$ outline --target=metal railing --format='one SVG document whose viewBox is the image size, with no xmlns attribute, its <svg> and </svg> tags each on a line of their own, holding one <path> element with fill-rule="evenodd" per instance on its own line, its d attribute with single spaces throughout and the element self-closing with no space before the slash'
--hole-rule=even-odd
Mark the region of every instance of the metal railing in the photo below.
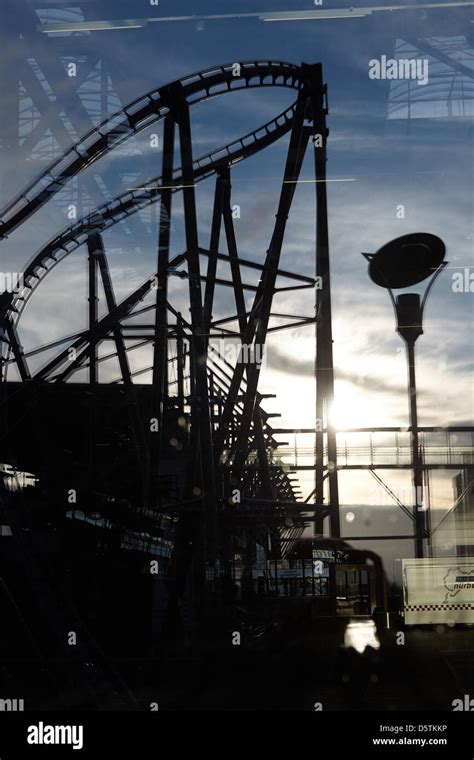
<svg viewBox="0 0 474 760">
<path fill-rule="evenodd" d="M 409 432 L 389 432 L 381 430 L 373 432 L 338 432 L 337 459 L 337 466 L 347 468 L 386 466 L 391 467 L 410 467 L 412 463 L 412 451 Z M 474 431 L 447 430 L 440 432 L 433 431 L 420 431 L 420 444 L 423 463 L 425 467 L 459 467 L 474 466 Z M 274 455 L 274 463 L 283 463 L 292 467 L 310 468 L 315 466 L 315 454 L 314 445 L 300 445 L 295 434 L 293 444 L 287 441 L 278 448 Z M 327 458 L 327 447 L 323 455 Z M 358 436 L 358 440 L 354 440 L 354 436 Z"/>
</svg>

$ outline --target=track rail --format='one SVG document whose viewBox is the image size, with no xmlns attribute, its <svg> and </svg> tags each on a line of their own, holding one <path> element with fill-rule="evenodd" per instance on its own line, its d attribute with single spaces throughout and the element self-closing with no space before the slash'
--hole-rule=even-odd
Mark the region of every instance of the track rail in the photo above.
<svg viewBox="0 0 474 760">
<path fill-rule="evenodd" d="M 192 74 L 149 92 L 129 104 L 103 121 L 99 126 L 91 130 L 53 162 L 0 212 L 0 239 L 5 237 L 37 211 L 75 175 L 82 171 L 111 150 L 166 116 L 181 97 L 190 105 L 192 105 L 228 92 L 259 87 L 283 87 L 300 90 L 305 82 L 302 68 L 286 62 L 265 60 L 226 64 Z"/>
<path fill-rule="evenodd" d="M 86 243 L 88 236 L 94 233 L 100 233 L 157 201 L 162 193 L 161 177 L 155 177 L 138 189 L 125 192 L 76 222 L 51 239 L 32 259 L 26 267 L 23 274 L 24 288 L 19 292 L 0 295 L 0 319 L 7 319 L 16 324 L 31 296 L 45 276 L 70 254 Z M 295 103 L 274 119 L 242 137 L 196 159 L 193 166 L 195 184 L 218 172 L 221 167 L 232 165 L 259 152 L 278 140 L 291 129 L 295 107 Z M 179 192 L 183 189 L 181 166 L 173 172 L 173 182 L 177 187 L 172 192 Z"/>
<path fill-rule="evenodd" d="M 74 176 L 130 137 L 163 118 L 169 113 L 178 95 L 184 98 L 189 105 L 232 91 L 260 87 L 284 87 L 300 90 L 304 83 L 303 68 L 286 62 L 265 60 L 239 63 L 240 70 L 236 70 L 236 63 L 228 64 L 192 74 L 140 97 L 90 131 L 57 159 L 0 212 L 0 239 L 5 237 L 29 218 L 44 205 Z M 157 201 L 161 194 L 161 177 L 155 177 L 140 188 L 118 195 L 52 238 L 31 260 L 23 273 L 24 286 L 19 293 L 5 293 L 0 296 L 0 319 L 17 323 L 30 297 L 47 274 L 70 253 L 85 243 L 90 234 L 103 231 Z M 291 129 L 296 103 L 259 128 L 224 146 L 194 160 L 194 181 L 198 182 L 216 173 L 220 167 L 232 165 L 256 153 L 276 141 Z M 180 167 L 173 172 L 174 192 L 181 190 L 183 181 Z"/>
</svg>

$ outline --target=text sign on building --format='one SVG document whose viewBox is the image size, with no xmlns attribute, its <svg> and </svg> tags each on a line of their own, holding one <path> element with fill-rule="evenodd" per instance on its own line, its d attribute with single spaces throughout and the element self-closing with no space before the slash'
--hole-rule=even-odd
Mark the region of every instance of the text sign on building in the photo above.
<svg viewBox="0 0 474 760">
<path fill-rule="evenodd" d="M 313 549 L 312 552 L 313 559 L 324 560 L 330 562 L 335 562 L 335 554 L 333 550 L 319 549 Z"/>
</svg>

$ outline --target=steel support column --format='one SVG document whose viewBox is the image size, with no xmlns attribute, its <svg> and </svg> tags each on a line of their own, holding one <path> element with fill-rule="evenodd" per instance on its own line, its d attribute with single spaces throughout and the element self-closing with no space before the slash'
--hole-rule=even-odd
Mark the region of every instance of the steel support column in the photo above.
<svg viewBox="0 0 474 760">
<path fill-rule="evenodd" d="M 199 459 L 200 479 L 200 486 L 204 495 L 204 504 L 206 516 L 206 538 L 209 560 L 214 562 L 217 538 L 216 533 L 216 502 L 212 431 L 211 425 L 207 370 L 207 346 L 205 332 L 201 290 L 198 236 L 190 120 L 188 104 L 183 98 L 177 108 L 177 119 L 179 131 L 183 186 L 183 197 L 188 270 L 189 278 L 189 291 L 192 329 L 192 338 L 190 343 L 194 370 L 195 386 L 191 415 L 192 433 L 196 446 L 196 455 Z"/>
<path fill-rule="evenodd" d="M 316 503 L 323 504 L 323 450 L 324 446 L 323 417 L 327 417 L 327 444 L 328 456 L 327 467 L 329 474 L 330 531 L 332 536 L 340 537 L 340 528 L 336 435 L 333 419 L 334 385 L 333 352 L 329 249 L 327 199 L 326 184 L 326 147 L 328 132 L 326 125 L 327 109 L 325 103 L 326 88 L 323 82 L 321 63 L 310 67 L 312 72 L 311 85 L 313 89 L 312 101 L 314 136 L 321 136 L 321 146 L 316 139 L 314 151 L 316 202 L 316 274 L 318 279 L 316 325 L 316 415 L 317 419 L 316 440 Z M 316 532 L 322 532 L 322 524 L 319 518 L 315 523 Z"/>
<path fill-rule="evenodd" d="M 158 275 L 158 285 L 156 295 L 155 328 L 155 335 L 153 359 L 153 384 L 155 392 L 156 410 L 160 417 L 160 429 L 161 427 L 162 404 L 167 400 L 168 369 L 167 300 L 168 294 L 168 275 L 170 240 L 174 146 L 175 125 L 172 115 L 167 116 L 164 126 L 162 172 L 162 183 L 158 251 L 157 271 Z"/>
<path fill-rule="evenodd" d="M 228 168 L 224 168 L 223 170 L 219 171 L 216 178 L 212 221 L 209 252 L 205 293 L 204 302 L 204 328 L 206 336 L 206 343 L 208 343 L 212 315 L 215 285 L 222 218 L 226 178 L 228 174 Z"/>
<path fill-rule="evenodd" d="M 97 265 L 97 255 L 96 246 L 89 237 L 87 242 L 88 250 L 88 328 L 92 333 L 97 323 L 98 313 L 97 280 L 98 280 Z M 97 366 L 97 344 L 95 340 L 91 339 L 89 346 L 89 380 L 92 385 L 98 382 Z"/>
<path fill-rule="evenodd" d="M 267 252 L 265 263 L 248 320 L 246 330 L 242 340 L 242 345 L 250 346 L 254 338 L 260 318 L 260 307 L 265 296 L 271 299 L 274 291 L 274 285 L 277 274 L 277 267 L 274 262 L 274 250 L 270 247 Z M 229 436 L 233 409 L 238 396 L 243 377 L 247 364 L 240 362 L 235 367 L 222 414 L 218 433 L 216 438 L 215 457 L 216 462 L 220 461 L 226 441 Z M 290 141 L 289 154 L 298 147 L 306 108 L 305 101 L 300 94 L 295 111 Z M 296 185 L 290 181 L 283 185 L 282 196 L 290 187 L 291 199 Z M 285 226 L 286 218 L 279 221 Z M 285 169 L 285 177 L 287 172 L 289 157 Z M 251 418 L 251 408 L 248 412 L 249 421 Z"/>
<path fill-rule="evenodd" d="M 175 125 L 174 117 L 171 112 L 166 118 L 164 124 L 162 167 L 162 182 L 163 188 L 161 194 L 157 265 L 158 280 L 156 292 L 152 379 L 152 405 L 150 417 L 158 420 L 158 431 L 149 433 L 149 493 L 150 503 L 154 504 L 156 500 L 159 471 L 159 460 L 162 452 L 163 442 L 164 414 L 168 396 L 168 335 L 167 318 L 168 276 L 172 203 Z"/>
<path fill-rule="evenodd" d="M 185 358 L 183 336 L 184 332 L 183 330 L 181 314 L 178 314 L 177 318 L 176 333 L 177 366 L 177 389 L 178 403 L 180 411 L 184 412 L 184 376 Z"/>
<path fill-rule="evenodd" d="M 112 330 L 114 338 L 123 382 L 129 405 L 129 411 L 132 431 L 137 454 L 137 464 L 141 480 L 141 486 L 142 506 L 146 506 L 148 502 L 148 454 L 146 440 L 140 411 L 130 371 L 125 344 L 119 319 L 114 324 Z M 116 304 L 111 277 L 103 245 L 101 235 L 92 235 L 88 241 L 89 251 L 94 251 L 98 264 L 102 280 L 108 310 L 111 314 L 116 308 Z"/>
<path fill-rule="evenodd" d="M 16 361 L 17 367 L 22 381 L 26 381 L 31 379 L 31 375 L 23 353 L 23 350 L 19 340 L 18 334 L 15 326 L 8 318 L 5 323 L 6 332 L 8 337 L 9 343 Z"/>
<path fill-rule="evenodd" d="M 253 316 L 248 323 L 255 335 L 254 347 L 264 347 L 275 287 L 276 277 L 287 220 L 303 161 L 309 135 L 304 128 L 304 124 L 307 102 L 304 95 L 300 95 L 295 113 L 284 176 L 274 228 L 266 259 L 266 270 L 262 279 L 263 283 L 261 295 L 257 292 L 253 310 Z M 234 470 L 238 474 L 242 471 L 248 450 L 248 439 L 255 401 L 260 370 L 260 362 L 241 362 L 247 372 L 247 383 L 242 418 L 237 440 Z M 251 339 L 242 342 L 250 347 Z"/>
<path fill-rule="evenodd" d="M 236 311 L 240 333 L 244 336 L 247 326 L 247 320 L 246 307 L 239 259 L 231 206 L 231 183 L 230 168 L 222 176 L 224 183 L 224 196 L 222 208 L 225 231 L 234 292 Z M 252 418 L 255 443 L 257 450 L 260 468 L 260 474 L 265 498 L 273 499 L 273 489 L 268 469 L 268 464 L 260 409 L 258 404 L 254 404 Z M 241 355 L 239 361 L 244 360 Z"/>
</svg>

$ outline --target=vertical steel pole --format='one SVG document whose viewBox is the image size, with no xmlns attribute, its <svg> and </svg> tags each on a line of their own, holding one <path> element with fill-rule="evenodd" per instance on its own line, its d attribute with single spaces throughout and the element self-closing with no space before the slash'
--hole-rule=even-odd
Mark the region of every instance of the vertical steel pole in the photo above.
<svg viewBox="0 0 474 760">
<path fill-rule="evenodd" d="M 213 439 L 211 425 L 207 370 L 207 344 L 205 334 L 201 287 L 197 222 L 190 119 L 188 105 L 183 98 L 179 104 L 178 120 L 182 169 L 186 246 L 189 281 L 189 290 L 192 330 L 191 342 L 193 370 L 191 374 L 195 376 L 195 392 L 192 405 L 192 428 L 197 446 L 200 465 L 201 488 L 203 492 L 206 517 L 206 535 L 209 560 L 213 562 L 215 558 L 217 536 L 216 489 L 214 465 Z"/>
<path fill-rule="evenodd" d="M 317 423 L 322 429 L 325 411 L 327 419 L 327 467 L 329 475 L 330 528 L 332 536 L 340 537 L 340 526 L 336 435 L 331 413 L 334 399 L 334 384 L 332 324 L 328 222 L 326 182 L 326 166 L 327 156 L 326 145 L 328 133 L 326 122 L 327 109 L 325 103 L 326 88 L 323 82 L 321 63 L 311 67 L 313 74 L 312 81 L 314 92 L 312 100 L 313 106 L 313 121 L 316 138 L 320 135 L 322 140 L 315 140 L 316 213 L 316 272 L 320 286 L 318 291 L 317 310 L 316 383 L 316 411 Z M 323 459 L 324 433 L 316 430 L 316 504 L 322 504 L 323 490 Z M 316 514 L 315 531 L 319 533 L 323 522 Z"/>
<path fill-rule="evenodd" d="M 168 336 L 167 319 L 168 275 L 172 202 L 172 188 L 174 153 L 175 122 L 171 111 L 166 118 L 164 125 L 162 167 L 162 189 L 161 193 L 157 264 L 158 282 L 156 297 L 153 356 L 151 418 L 158 419 L 158 432 L 149 432 L 149 494 L 151 505 L 156 500 L 158 492 L 159 460 L 163 444 L 164 412 L 168 396 Z"/>
<path fill-rule="evenodd" d="M 176 337 L 177 359 L 177 389 L 178 407 L 182 413 L 184 410 L 184 369 L 185 361 L 183 339 L 183 330 L 181 314 L 179 312 L 177 319 Z"/>
<path fill-rule="evenodd" d="M 165 120 L 164 129 L 162 169 L 162 181 L 163 187 L 161 195 L 157 271 L 159 284 L 156 295 L 155 327 L 153 363 L 153 379 L 154 393 L 157 406 L 156 410 L 160 417 L 160 430 L 162 418 L 162 405 L 166 401 L 168 380 L 167 300 L 168 284 L 168 273 L 172 200 L 172 188 L 175 126 L 173 119 L 169 114 Z"/>
<path fill-rule="evenodd" d="M 423 557 L 423 539 L 425 532 L 425 516 L 423 511 L 423 469 L 419 446 L 417 406 L 415 364 L 415 340 L 406 340 L 408 368 L 408 380 L 412 450 L 413 478 L 414 498 L 413 498 L 415 522 L 415 555 L 418 559 Z"/>
<path fill-rule="evenodd" d="M 95 505 L 96 477 L 96 465 L 95 461 L 96 449 L 96 426 L 97 392 L 96 385 L 98 381 L 97 348 L 97 341 L 91 336 L 88 353 L 89 363 L 89 380 L 91 387 L 89 418 L 89 497 L 91 506 Z M 92 336 L 97 323 L 98 315 L 98 296 L 97 291 L 98 279 L 97 248 L 96 241 L 89 236 L 88 241 L 88 326 Z"/>
<path fill-rule="evenodd" d="M 94 240 L 90 238 L 88 240 L 88 328 L 92 331 L 95 327 L 97 322 L 98 314 L 97 281 L 98 277 L 96 248 Z M 97 343 L 92 337 L 89 346 L 89 380 L 92 385 L 98 382 L 97 368 Z"/>
<path fill-rule="evenodd" d="M 413 483 L 413 511 L 415 522 L 415 557 L 423 558 L 423 540 L 426 534 L 426 526 L 425 515 L 423 511 L 423 470 L 421 454 L 419 446 L 415 365 L 415 343 L 417 339 L 423 332 L 422 325 L 423 305 L 429 292 L 430 285 L 425 294 L 422 305 L 420 302 L 420 295 L 411 293 L 399 295 L 394 303 L 397 320 L 397 331 L 406 344 L 407 350 L 408 380 L 409 406 L 412 449 Z"/>
</svg>

